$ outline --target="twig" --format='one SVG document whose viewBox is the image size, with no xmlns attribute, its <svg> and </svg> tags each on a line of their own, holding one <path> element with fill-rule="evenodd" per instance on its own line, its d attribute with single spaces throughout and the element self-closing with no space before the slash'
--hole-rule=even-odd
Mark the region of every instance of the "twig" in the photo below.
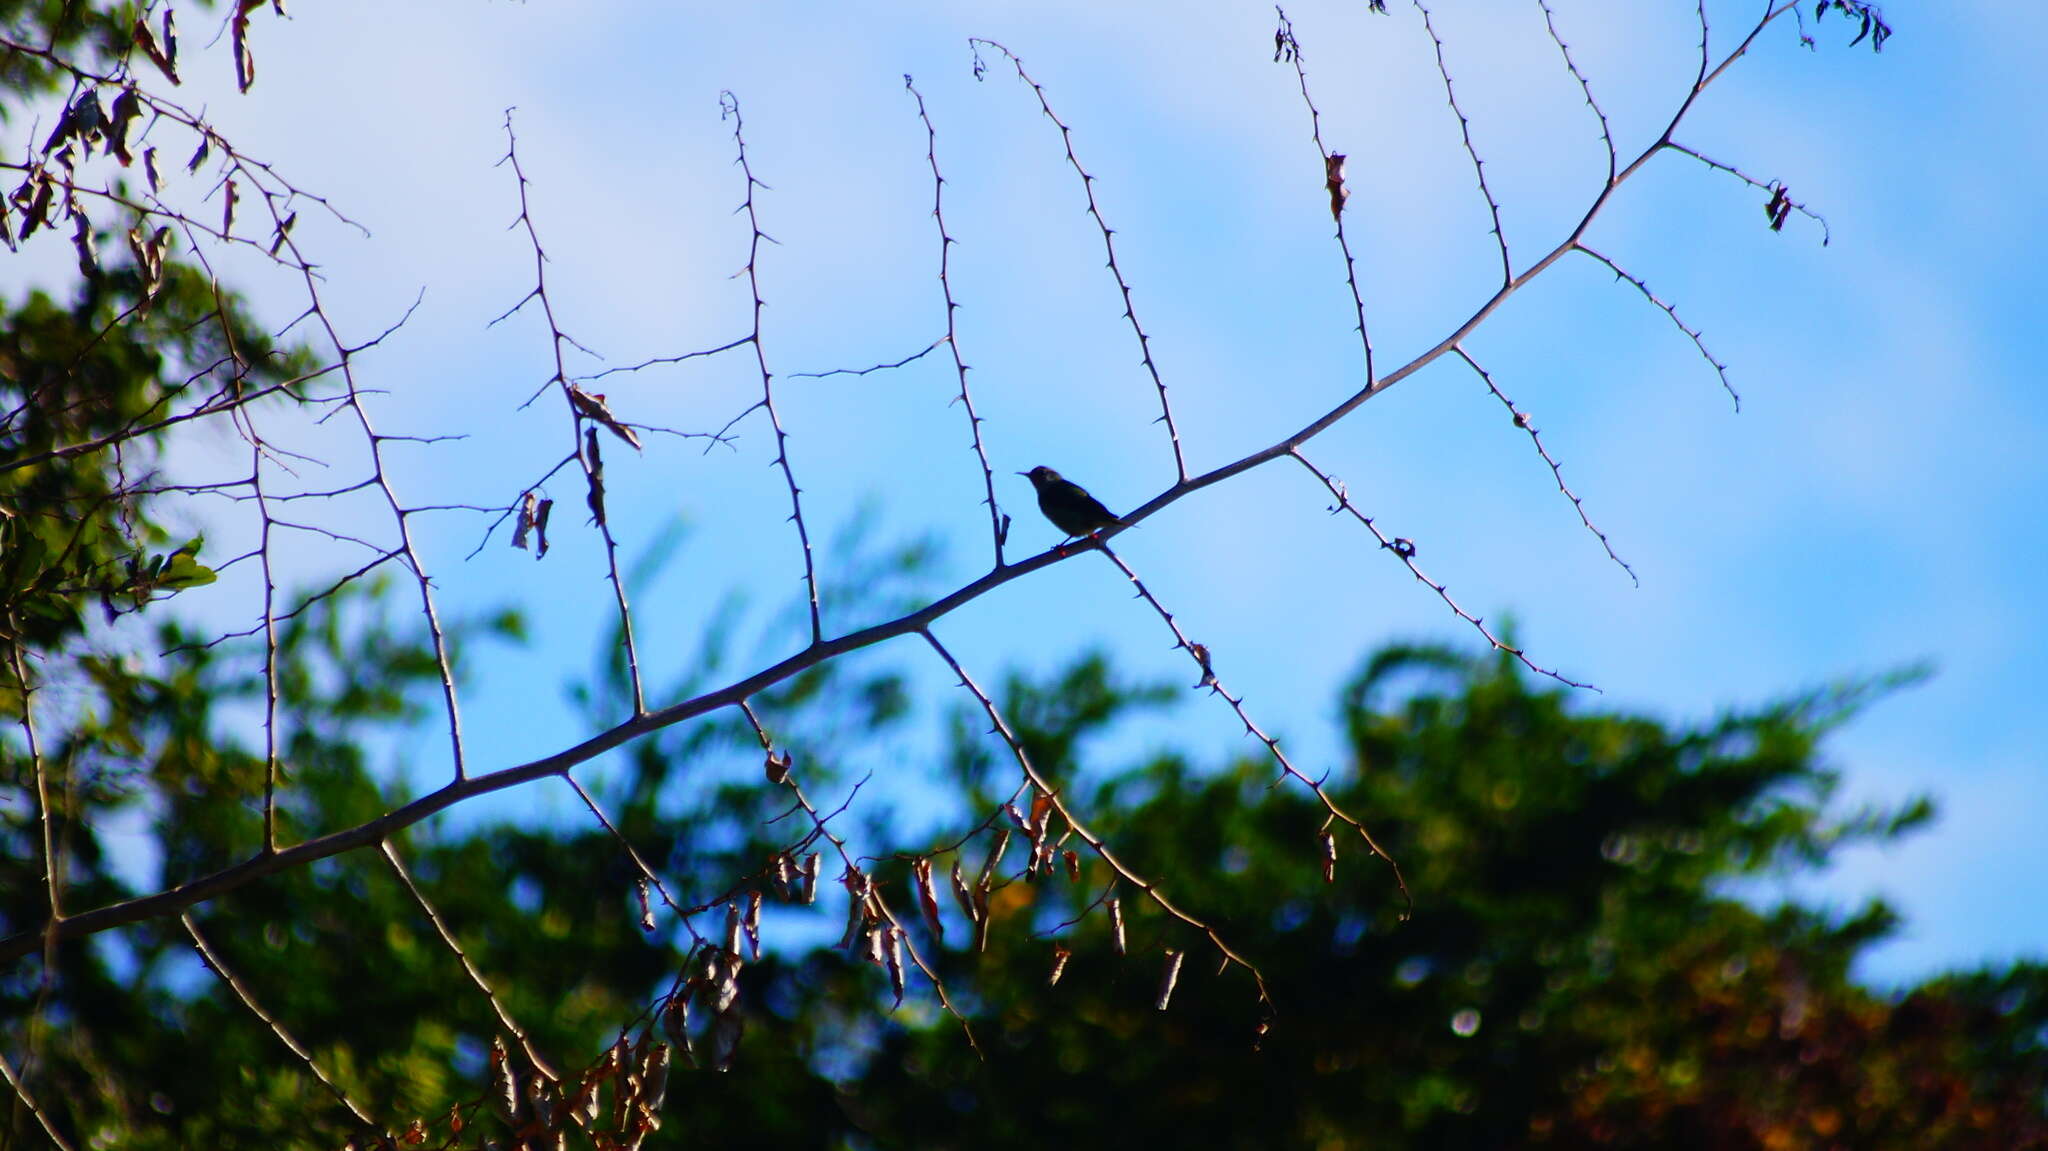
<svg viewBox="0 0 2048 1151">
<path fill-rule="evenodd" d="M 762 399 L 733 422 L 757 408 L 765 409 L 775 434 L 777 453 L 775 463 L 782 471 L 790 494 L 792 510 L 790 519 L 795 525 L 803 553 L 812 645 L 823 641 L 818 584 L 812 546 L 803 515 L 799 487 L 795 479 L 788 452 L 787 435 L 774 402 L 773 375 L 768 366 L 761 341 L 761 319 L 765 305 L 759 284 L 759 260 L 761 240 L 770 238 L 761 230 L 754 190 L 767 187 L 754 176 L 747 155 L 739 102 L 731 91 L 721 93 L 720 102 L 723 115 L 732 120 L 738 164 L 745 178 L 746 193 L 742 207 L 748 218 L 750 232 L 748 258 L 744 269 L 752 300 L 752 330 L 750 336 L 762 384 Z"/>
<path fill-rule="evenodd" d="M 471 960 L 444 920 L 419 887 L 399 856 L 391 840 L 380 841 L 380 850 L 398 877 L 434 927 L 445 945 L 455 955 L 469 979 L 485 996 L 501 1024 L 516 1039 L 528 1061 L 538 1072 L 550 1081 L 560 1082 L 561 1076 L 534 1046 L 528 1034 L 511 1016 L 495 992 Z"/>
<path fill-rule="evenodd" d="M 1640 586 L 1640 580 L 1632 567 L 1616 553 L 1607 534 L 1592 522 L 1585 511 L 1582 500 L 1563 480 L 1560 463 L 1549 453 L 1537 429 L 1526 412 L 1520 410 L 1498 386 L 1489 372 L 1460 345 L 1454 349 L 1458 355 L 1482 380 L 1490 391 L 1509 411 L 1515 426 L 1525 431 L 1542 460 L 1549 466 L 1559 490 L 1570 501 L 1586 529 L 1598 539 L 1610 559 L 1627 573 L 1635 585 Z"/>
<path fill-rule="evenodd" d="M 1458 119 L 1464 147 L 1472 164 L 1479 188 L 1488 206 L 1491 222 L 1491 233 L 1496 239 L 1501 265 L 1503 286 L 1510 284 L 1514 279 L 1509 250 L 1502 222 L 1499 204 L 1491 190 L 1484 169 L 1484 161 L 1479 157 L 1472 137 L 1470 120 L 1459 104 L 1447 66 L 1444 42 L 1434 29 L 1431 11 L 1421 0 L 1413 0 L 1433 45 L 1435 61 L 1446 92 L 1448 104 Z"/>
<path fill-rule="evenodd" d="M 959 386 L 958 399 L 963 405 L 969 421 L 972 444 L 984 478 L 986 507 L 989 511 L 995 567 L 1004 566 L 1004 549 L 1007 533 L 994 488 L 993 474 L 981 432 L 982 417 L 976 411 L 968 384 L 968 366 L 961 356 L 956 319 L 959 306 L 954 297 L 950 277 L 951 250 L 956 241 L 948 233 L 943 212 L 944 179 L 936 162 L 936 134 L 921 93 L 907 74 L 904 85 L 916 101 L 919 116 L 927 133 L 927 160 L 933 177 L 934 205 L 932 213 L 940 238 L 939 280 L 944 300 L 947 332 L 943 340 L 950 350 Z"/>
<path fill-rule="evenodd" d="M 618 545 L 603 507 L 602 467 L 597 452 L 595 436 L 584 434 L 593 425 L 578 405 L 567 374 L 563 350 L 564 343 L 583 348 L 565 335 L 557 320 L 545 279 L 547 257 L 537 233 L 528 195 L 529 183 L 517 154 L 517 140 L 512 121 L 512 109 L 507 109 L 504 123 L 508 144 L 505 160 L 515 175 L 519 200 L 519 212 L 516 223 L 523 226 L 534 255 L 535 285 L 527 299 L 538 299 L 549 330 L 554 372 L 550 382 L 558 385 L 571 421 L 572 450 L 585 475 L 595 522 L 605 548 L 608 581 L 613 589 L 634 714 L 646 711 L 644 692 L 630 607 L 618 561 Z"/>
<path fill-rule="evenodd" d="M 1473 627 L 1494 649 L 1509 655 L 1533 672 L 1571 687 L 1598 691 L 1593 685 L 1572 679 L 1555 670 L 1543 667 L 1530 660 L 1525 651 L 1501 640 L 1487 627 L 1482 619 L 1466 611 L 1449 594 L 1446 586 L 1428 577 L 1415 561 L 1416 549 L 1411 541 L 1386 535 L 1372 517 L 1366 516 L 1352 501 L 1344 485 L 1314 465 L 1297 449 L 1290 453 L 1297 462 L 1320 480 L 1337 501 L 1336 510 L 1348 513 L 1372 534 L 1382 549 L 1395 556 L 1417 580 L 1432 589 L 1453 613 Z"/>
<path fill-rule="evenodd" d="M 789 373 L 789 378 L 826 378 L 838 375 L 862 376 L 903 367 L 922 358 L 949 342 L 950 337 L 942 336 L 922 349 L 896 361 L 880 363 L 857 369 L 837 368 L 816 372 L 803 372 Z"/>
<path fill-rule="evenodd" d="M 1736 410 L 1740 411 L 1741 397 L 1734 387 L 1728 373 L 1728 365 L 1713 354 L 1704 342 L 1701 332 L 1684 321 L 1674 306 L 1658 296 L 1643 279 L 1631 273 L 1610 258 L 1581 241 L 1574 243 L 1576 249 L 1606 267 L 1619 280 L 1626 280 L 1649 302 L 1665 313 L 1674 325 L 1691 340 L 1699 354 L 1715 369 L 1724 388 L 1730 396 Z"/>
<path fill-rule="evenodd" d="M 1136 595 L 1152 607 L 1173 634 L 1176 648 L 1185 652 L 1196 665 L 1202 676 L 1198 686 L 1205 687 L 1228 704 L 1243 725 L 1246 733 L 1258 739 L 1285 773 L 1308 787 L 1323 805 L 1330 816 L 1354 829 L 1372 854 L 1381 859 L 1389 866 L 1406 905 L 1402 918 L 1406 919 L 1413 909 L 1413 899 L 1397 861 L 1380 846 L 1364 824 L 1341 809 L 1319 781 L 1302 772 L 1286 755 L 1276 737 L 1269 735 L 1252 720 L 1244 706 L 1242 696 L 1232 694 L 1214 673 L 1212 655 L 1206 647 L 1191 641 L 1176 620 L 1124 560 L 1106 545 L 1099 549 L 1123 574 L 1136 590 Z"/>
<path fill-rule="evenodd" d="M 1156 883 L 1143 877 L 1118 858 L 1104 841 L 1076 818 L 1056 787 L 1035 766 L 1016 735 L 991 698 L 976 683 L 942 642 L 928 629 L 919 633 L 954 673 L 960 682 L 976 699 L 1034 787 L 1050 801 L 1052 808 L 1083 842 L 1087 844 L 1121 880 L 1143 892 L 1162 911 L 1205 935 L 1227 963 L 1234 963 L 1246 969 L 1255 982 L 1259 1000 L 1269 1013 L 1275 1008 L 1259 968 L 1232 948 L 1213 926 L 1177 906 Z"/>
<path fill-rule="evenodd" d="M 189 912 L 180 915 L 180 921 L 190 936 L 207 966 L 215 972 L 249 1011 L 270 1028 L 287 1049 L 303 1063 L 314 1077 L 348 1110 L 361 1126 L 374 1129 L 376 1125 L 371 1116 L 319 1067 L 308 1050 L 279 1022 L 258 1003 L 244 984 L 228 969 L 206 941 Z"/>
<path fill-rule="evenodd" d="M 1140 345 L 1142 362 L 1157 390 L 1162 413 L 1156 422 L 1164 423 L 1168 433 L 1174 457 L 1178 482 L 1186 483 L 1189 475 L 1165 385 L 1156 364 L 1147 335 L 1135 314 L 1131 288 L 1117 261 L 1113 230 L 1102 215 L 1094 190 L 1095 177 L 1082 166 L 1073 148 L 1071 128 L 1053 110 L 1043 87 L 1026 72 L 1022 59 L 999 42 L 970 36 L 970 47 L 986 46 L 999 52 L 1012 63 L 1019 78 L 1032 89 L 1045 116 L 1058 127 L 1068 163 L 1081 179 L 1089 213 L 1097 225 L 1104 243 L 1108 269 L 1112 272 L 1124 303 L 1124 314 Z M 975 72 L 978 78 L 985 69 L 977 51 L 975 55 Z"/>
<path fill-rule="evenodd" d="M 1360 337 L 1365 359 L 1365 378 L 1369 386 L 1374 377 L 1374 348 L 1370 337 L 1362 295 L 1356 272 L 1356 261 L 1350 246 L 1342 212 L 1343 198 L 1350 194 L 1343 184 L 1345 156 L 1334 154 L 1327 148 L 1321 133 L 1321 114 L 1309 91 L 1302 52 L 1290 21 L 1283 9 L 1276 6 L 1279 22 L 1276 32 L 1276 43 L 1293 66 L 1302 100 L 1311 118 L 1311 135 L 1323 164 L 1326 181 L 1332 188 L 1335 235 L 1345 262 L 1346 276 L 1354 307 L 1357 331 Z"/>
</svg>

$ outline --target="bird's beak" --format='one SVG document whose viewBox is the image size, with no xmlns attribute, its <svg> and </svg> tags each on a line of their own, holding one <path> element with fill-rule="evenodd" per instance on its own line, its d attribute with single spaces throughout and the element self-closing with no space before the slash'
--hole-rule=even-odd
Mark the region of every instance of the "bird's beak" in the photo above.
<svg viewBox="0 0 2048 1151">
<path fill-rule="evenodd" d="M 1015 474 L 1029 478 L 1030 472 L 1019 471 L 1014 473 Z"/>
</svg>

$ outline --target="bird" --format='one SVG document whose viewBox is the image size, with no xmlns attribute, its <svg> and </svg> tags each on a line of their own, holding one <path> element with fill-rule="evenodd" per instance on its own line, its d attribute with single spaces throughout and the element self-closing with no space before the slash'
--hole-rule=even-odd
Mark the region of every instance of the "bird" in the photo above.
<svg viewBox="0 0 2048 1151">
<path fill-rule="evenodd" d="M 1038 504 L 1042 512 L 1051 523 L 1071 537 L 1087 536 L 1101 529 L 1121 524 L 1122 520 L 1080 486 L 1065 478 L 1052 468 L 1040 465 L 1027 472 L 1016 473 L 1029 479 L 1036 490 Z"/>
</svg>

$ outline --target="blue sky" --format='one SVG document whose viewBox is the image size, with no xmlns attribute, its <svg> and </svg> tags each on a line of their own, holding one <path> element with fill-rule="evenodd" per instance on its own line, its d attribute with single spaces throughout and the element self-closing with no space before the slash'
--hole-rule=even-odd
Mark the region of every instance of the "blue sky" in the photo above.
<svg viewBox="0 0 2048 1151">
<path fill-rule="evenodd" d="M 905 4 L 886 11 L 771 2 L 689 14 L 671 6 L 364 4 L 257 19 L 258 88 L 233 96 L 224 53 L 180 92 L 239 142 L 366 224 L 370 239 L 301 213 L 343 330 L 368 337 L 426 292 L 418 314 L 362 366 L 388 430 L 472 436 L 401 457 L 398 481 L 421 502 L 505 503 L 567 447 L 558 400 L 516 409 L 547 376 L 545 333 L 532 312 L 486 330 L 532 283 L 499 125 L 512 104 L 562 323 L 613 365 L 722 344 L 747 331 L 741 186 L 717 94 L 737 93 L 762 194 L 765 349 L 778 374 L 897 360 L 944 332 L 924 136 L 901 76 L 913 73 L 936 122 L 964 352 L 1018 556 L 1053 542 L 1016 470 L 1049 463 L 1122 511 L 1173 479 L 1156 405 L 1056 132 L 1000 62 L 977 83 L 965 38 L 997 38 L 1020 53 L 1070 126 L 1111 224 L 1194 469 L 1213 467 L 1279 438 L 1359 387 L 1359 352 L 1317 160 L 1291 68 L 1271 62 L 1273 14 L 1259 5 Z M 2048 551 L 2048 422 L 2038 398 L 2043 106 L 2029 53 L 2048 27 L 2039 7 L 1890 5 L 1896 36 L 1875 56 L 1831 16 L 1803 49 L 1788 18 L 1706 95 L 1679 139 L 1790 191 L 1829 220 L 1831 245 L 1801 216 L 1770 233 L 1759 192 L 1669 153 L 1630 183 L 1588 236 L 1699 327 L 1744 399 L 1738 416 L 1713 371 L 1663 315 L 1589 259 L 1566 259 L 1475 333 L 1467 347 L 1527 411 L 1642 587 L 1608 561 L 1493 398 L 1454 360 L 1419 371 L 1308 449 L 1475 613 L 1512 617 L 1534 658 L 1606 690 L 1591 702 L 1690 717 L 1924 659 L 1937 676 L 1877 707 L 1829 744 L 1852 801 L 1937 796 L 1943 819 L 1902 847 L 1852 854 L 1811 892 L 1845 904 L 1882 892 L 1908 919 L 1864 971 L 1880 981 L 2048 951 L 2043 709 L 2026 638 Z M 1335 757 L 1334 689 L 1370 647 L 1393 638 L 1475 639 L 1294 467 L 1277 463 L 1175 505 L 1118 543 L 1261 720 L 1311 765 Z M 1350 231 L 1382 371 L 1433 345 L 1490 293 L 1498 255 L 1417 14 L 1397 1 L 1380 17 L 1358 3 L 1291 5 L 1329 146 L 1350 155 Z M 979 478 L 943 350 L 901 371 L 777 384 L 808 516 L 819 539 L 874 507 L 885 539 L 929 534 L 947 548 L 941 587 L 973 577 L 989 562 Z M 651 685 L 686 674 L 701 624 L 730 588 L 772 605 L 797 591 L 800 566 L 765 425 L 756 414 L 732 453 L 654 439 L 640 458 L 606 444 L 615 521 L 630 550 L 683 521 L 688 540 L 636 605 Z M 1596 126 L 1531 3 L 1444 3 L 1436 22 L 1519 269 L 1566 234 L 1605 172 Z M 481 525 L 459 516 L 428 522 L 425 553 L 448 605 L 543 604 L 532 650 L 485 666 L 466 713 L 478 765 L 504 766 L 578 733 L 554 685 L 585 666 L 609 601 L 575 484 L 558 483 L 557 549 L 540 565 L 505 548 L 465 564 Z M 1099 558 L 1082 557 L 965 608 L 939 630 L 984 681 L 1008 665 L 1048 669 L 1093 642 L 1131 671 L 1192 682 L 1157 621 Z M 1555 16 L 1630 158 L 1662 128 L 1697 61 L 1690 5 L 1558 2 Z M 759 393 L 752 357 L 745 352 L 598 384 L 629 420 L 714 429 Z M 1237 739 L 1228 709 L 1193 697 L 1171 720 L 1129 736 L 1207 750 Z M 1761 6 L 1710 4 L 1718 56 Z M 875 657 L 931 669 L 907 644 Z"/>
</svg>

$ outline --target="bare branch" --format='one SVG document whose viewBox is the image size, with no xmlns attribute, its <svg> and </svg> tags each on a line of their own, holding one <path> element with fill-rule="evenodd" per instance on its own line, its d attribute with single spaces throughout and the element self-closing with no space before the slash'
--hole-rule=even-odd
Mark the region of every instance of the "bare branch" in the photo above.
<svg viewBox="0 0 2048 1151">
<path fill-rule="evenodd" d="M 1173 634 L 1176 648 L 1186 652 L 1202 675 L 1196 687 L 1204 687 L 1227 703 L 1243 725 L 1246 733 L 1260 741 L 1283 771 L 1309 788 L 1332 817 L 1354 829 L 1370 851 L 1389 866 L 1406 905 L 1402 918 L 1406 919 L 1413 909 L 1413 899 L 1397 861 L 1381 847 L 1363 823 L 1343 811 L 1325 789 L 1321 780 L 1312 778 L 1298 768 L 1283 751 L 1277 738 L 1268 734 L 1252 720 L 1243 704 L 1243 697 L 1231 693 L 1223 684 L 1214 671 L 1212 654 L 1206 646 L 1190 640 L 1177 621 L 1122 558 L 1105 545 L 1099 549 L 1117 567 L 1136 589 L 1136 595 L 1152 607 Z"/>
<path fill-rule="evenodd" d="M 1715 356 L 1704 342 L 1701 332 L 1686 323 L 1673 306 L 1653 292 L 1644 280 L 1629 272 L 1610 258 L 1582 242 L 1577 242 L 1573 247 L 1609 269 L 1618 280 L 1626 280 L 1650 303 L 1664 312 L 1676 327 L 1690 339 L 1699 353 L 1716 371 L 1724 388 L 1739 412 L 1741 399 L 1728 374 L 1728 365 Z"/>
<path fill-rule="evenodd" d="M 345 1091 L 319 1067 L 308 1050 L 279 1022 L 258 1003 L 245 985 L 227 968 L 202 935 L 191 915 L 180 914 L 180 921 L 192 939 L 206 965 L 215 972 L 247 1009 L 271 1030 L 284 1045 L 363 1127 L 375 1129 L 376 1123 L 363 1108 L 351 1099 Z"/>
<path fill-rule="evenodd" d="M 921 635 L 976 699 L 1034 787 L 1050 801 L 1052 808 L 1083 842 L 1087 844 L 1122 881 L 1142 891 L 1162 911 L 1206 936 L 1225 962 L 1244 967 L 1254 981 L 1260 1001 L 1270 1015 L 1275 1008 L 1259 968 L 1233 949 L 1211 925 L 1177 906 L 1156 883 L 1143 877 L 1115 855 L 1105 841 L 1079 821 L 1061 796 L 1060 790 L 1033 764 L 1016 735 L 991 698 L 981 689 L 947 648 L 927 628 Z"/>
<path fill-rule="evenodd" d="M 1560 492 L 1571 502 L 1584 527 L 1598 539 L 1609 558 L 1629 575 L 1633 583 L 1640 587 L 1640 580 L 1632 567 L 1616 553 L 1607 534 L 1592 522 L 1585 511 L 1582 500 L 1563 480 L 1560 463 L 1550 454 L 1528 414 L 1519 408 L 1498 386 L 1489 372 L 1460 345 L 1454 349 L 1460 357 L 1482 380 L 1490 391 L 1508 410 L 1516 427 L 1526 432 L 1540 457 L 1549 467 Z"/>
<path fill-rule="evenodd" d="M 969 420 L 972 444 L 984 478 L 986 506 L 990 516 L 994 563 L 999 568 L 1005 564 L 1004 549 L 1007 533 L 1006 523 L 997 501 L 992 472 L 981 431 L 982 418 L 975 409 L 967 379 L 968 366 L 961 357 L 956 319 L 959 306 L 955 300 L 950 279 L 951 250 L 955 242 L 947 231 L 943 210 L 945 181 L 936 162 L 936 134 L 922 95 L 906 74 L 905 87 L 916 100 L 919 116 L 927 134 L 927 160 L 933 177 L 934 205 L 932 213 L 940 238 L 939 280 L 944 298 L 947 332 L 943 340 L 951 352 L 959 385 L 958 399 L 962 404 Z"/>
<path fill-rule="evenodd" d="M 1533 672 L 1571 687 L 1596 690 L 1593 685 L 1572 679 L 1552 669 L 1543 667 L 1530 660 L 1524 650 L 1504 642 L 1487 627 L 1482 619 L 1466 611 L 1449 594 L 1446 586 L 1429 578 L 1416 563 L 1417 548 L 1409 539 L 1387 536 L 1372 517 L 1367 516 L 1352 502 L 1344 485 L 1312 463 L 1297 449 L 1288 453 L 1319 480 L 1338 502 L 1334 510 L 1348 513 L 1372 534 L 1382 549 L 1395 556 L 1417 580 L 1432 589 L 1453 613 L 1473 627 L 1493 649 L 1509 655 Z"/>
<path fill-rule="evenodd" d="M 1108 268 L 1114 277 L 1124 305 L 1124 317 L 1129 323 L 1140 345 L 1142 362 L 1158 392 L 1162 413 L 1158 421 L 1165 425 L 1174 455 L 1178 483 L 1188 482 L 1189 474 L 1165 385 L 1153 356 L 1148 337 L 1135 314 L 1131 288 L 1117 261 L 1113 231 L 1101 213 L 1094 190 L 1095 177 L 1082 166 L 1073 148 L 1071 128 L 1052 110 L 1044 88 L 1027 73 L 1020 58 L 1003 45 L 992 40 L 970 37 L 969 44 L 975 50 L 975 73 L 978 79 L 986 69 L 977 50 L 983 45 L 999 52 L 1012 63 L 1019 79 L 1032 89 L 1046 118 L 1052 121 L 1059 130 L 1068 163 L 1081 179 L 1089 213 L 1097 225 L 1104 242 Z"/>
<path fill-rule="evenodd" d="M 761 240 L 769 238 L 761 229 L 754 190 L 765 186 L 753 175 L 742 132 L 743 123 L 737 98 L 730 91 L 721 94 L 720 102 L 724 115 L 732 120 L 734 141 L 738 154 L 737 163 L 745 176 L 746 193 L 742 207 L 748 218 L 750 233 L 748 259 L 744 270 L 752 299 L 752 329 L 749 339 L 754 349 L 762 384 L 762 400 L 755 406 L 766 411 L 775 434 L 777 452 L 775 463 L 782 470 L 790 495 L 792 510 L 790 518 L 795 525 L 803 553 L 805 583 L 808 595 L 812 645 L 823 642 L 818 583 L 811 542 L 803 515 L 800 494 L 788 454 L 787 435 L 774 403 L 773 380 L 761 342 L 761 319 L 765 303 L 760 292 L 759 261 Z M 733 423 L 756 408 L 751 407 Z"/>
</svg>

